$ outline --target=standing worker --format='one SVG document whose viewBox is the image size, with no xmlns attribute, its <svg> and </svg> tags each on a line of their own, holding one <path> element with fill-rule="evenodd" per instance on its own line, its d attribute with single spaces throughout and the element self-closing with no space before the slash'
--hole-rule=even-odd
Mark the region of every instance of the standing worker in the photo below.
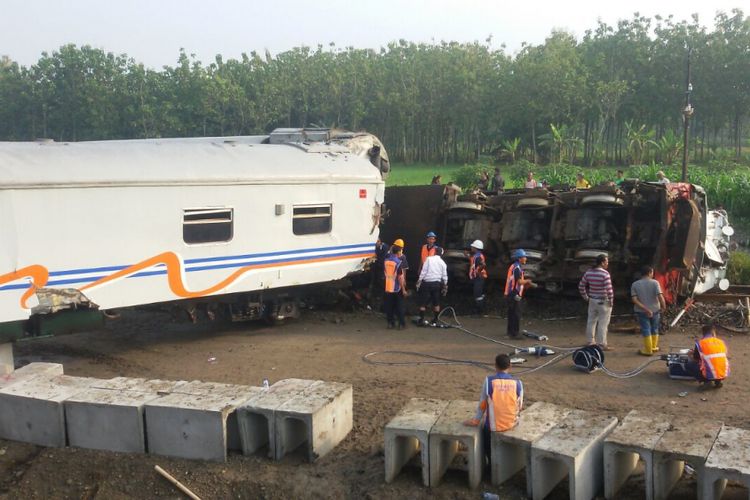
<svg viewBox="0 0 750 500">
<path fill-rule="evenodd" d="M 606 255 L 601 254 L 596 257 L 596 265 L 584 274 L 578 285 L 579 292 L 583 299 L 588 302 L 588 315 L 586 333 L 589 345 L 598 344 L 605 352 L 613 349 L 607 345 L 608 326 L 610 321 L 614 297 L 610 274 L 607 270 L 608 266 L 608 259 Z"/>
<path fill-rule="evenodd" d="M 382 312 L 382 302 L 381 300 L 384 288 L 384 265 L 385 259 L 389 252 L 389 247 L 379 238 L 378 238 L 375 245 L 375 260 L 371 266 L 371 303 L 374 308 L 376 299 L 380 303 Z"/>
<path fill-rule="evenodd" d="M 403 267 L 403 247 L 404 243 L 402 239 L 397 239 L 391 249 L 385 260 L 384 265 L 385 291 L 384 304 L 387 320 L 387 326 L 390 330 L 395 327 L 395 320 L 398 315 L 399 329 L 406 328 L 405 317 L 405 307 L 404 298 L 407 292 L 406 290 L 405 271 Z"/>
<path fill-rule="evenodd" d="M 695 346 L 691 351 L 694 361 L 690 362 L 686 365 L 686 370 L 703 384 L 713 382 L 716 387 L 722 387 L 724 379 L 728 377 L 730 373 L 729 363 L 727 357 L 727 348 L 724 342 L 716 337 L 715 328 L 711 325 L 706 325 L 702 327 L 702 338 L 696 341 Z"/>
<path fill-rule="evenodd" d="M 483 315 L 485 306 L 484 285 L 487 275 L 485 258 L 482 252 L 484 243 L 480 240 L 475 240 L 471 245 L 470 255 L 469 276 L 473 289 L 473 295 L 475 303 L 475 313 L 478 315 Z"/>
<path fill-rule="evenodd" d="M 446 296 L 448 289 L 448 283 L 447 264 L 442 260 L 443 249 L 436 246 L 434 254 L 428 257 L 423 264 L 419 278 L 416 285 L 419 295 L 420 302 L 419 311 L 419 326 L 427 326 L 425 319 L 426 305 L 431 304 L 433 308 L 433 318 L 431 322 L 431 326 L 437 326 L 440 309 L 440 296 Z"/>
<path fill-rule="evenodd" d="M 482 430 L 485 454 L 488 459 L 490 458 L 491 442 L 491 432 L 502 432 L 510 430 L 517 425 L 523 405 L 523 386 L 521 381 L 512 377 L 509 373 L 511 366 L 510 357 L 506 354 L 498 354 L 495 359 L 495 365 L 496 373 L 485 378 L 477 411 L 474 418 L 464 421 L 464 425 L 476 427 L 480 425 L 483 418 L 485 423 Z"/>
<path fill-rule="evenodd" d="M 661 318 L 660 312 L 666 309 L 666 305 L 659 282 L 653 279 L 654 269 L 650 266 L 643 266 L 641 278 L 633 283 L 631 287 L 631 299 L 634 305 L 634 311 L 639 323 L 643 340 L 643 349 L 638 352 L 643 355 L 649 356 L 658 351 L 659 330 Z"/>
<path fill-rule="evenodd" d="M 440 248 L 436 244 L 436 235 L 433 231 L 429 231 L 426 235 L 426 243 L 422 246 L 421 250 L 420 265 L 420 274 L 423 265 L 428 257 L 435 255 L 436 249 Z"/>
<path fill-rule="evenodd" d="M 524 289 L 528 286 L 533 288 L 538 286 L 530 280 L 525 278 L 524 272 L 522 267 L 527 261 L 527 253 L 522 249 L 516 249 L 512 255 L 513 262 L 509 267 L 507 272 L 504 293 L 507 304 L 507 335 L 512 338 L 518 338 L 520 334 L 521 308 L 521 303 L 524 293 Z"/>
<path fill-rule="evenodd" d="M 490 191 L 500 193 L 504 191 L 505 181 L 501 174 L 500 168 L 496 167 L 494 171 L 494 175 L 491 181 Z"/>
</svg>

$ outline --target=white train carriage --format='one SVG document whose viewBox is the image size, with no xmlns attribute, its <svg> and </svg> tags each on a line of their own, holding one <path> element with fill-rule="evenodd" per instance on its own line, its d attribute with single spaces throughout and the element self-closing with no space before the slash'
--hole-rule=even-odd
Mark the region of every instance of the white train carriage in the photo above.
<svg viewBox="0 0 750 500">
<path fill-rule="evenodd" d="M 260 316 L 264 301 L 258 297 L 291 292 L 296 287 L 337 280 L 360 271 L 373 256 L 384 189 L 383 172 L 387 170 L 387 158 L 378 140 L 371 135 L 343 136 L 331 141 L 328 131 L 313 133 L 284 129 L 267 136 L 226 138 L 168 139 L 66 143 L 0 143 L 0 325 L 23 321 L 36 314 L 94 305 L 103 310 L 178 300 L 229 303 L 235 316 Z"/>
</svg>

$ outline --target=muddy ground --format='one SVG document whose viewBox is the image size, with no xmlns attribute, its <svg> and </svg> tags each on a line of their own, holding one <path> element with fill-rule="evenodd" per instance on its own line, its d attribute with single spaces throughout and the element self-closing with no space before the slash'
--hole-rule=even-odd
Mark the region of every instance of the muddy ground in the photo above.
<svg viewBox="0 0 750 500">
<path fill-rule="evenodd" d="M 408 468 L 391 484 L 384 484 L 383 427 L 411 397 L 476 400 L 485 371 L 471 366 L 372 366 L 361 359 L 368 352 L 389 350 L 414 351 L 491 363 L 496 353 L 507 350 L 452 329 L 410 327 L 403 331 L 385 329 L 385 320 L 373 311 L 343 312 L 334 309 L 305 311 L 302 319 L 271 327 L 260 323 L 224 325 L 177 323 L 168 313 L 131 311 L 101 331 L 17 343 L 16 364 L 39 360 L 64 363 L 66 374 L 106 378 L 122 376 L 260 385 L 264 378 L 274 381 L 291 377 L 347 382 L 354 385 L 354 428 L 349 437 L 327 456 L 310 465 L 294 454 L 277 464 L 265 458 L 231 455 L 227 463 L 211 463 L 145 455 L 131 455 L 76 449 L 51 449 L 0 440 L 0 498 L 67 498 L 106 499 L 179 497 L 174 488 L 153 471 L 154 464 L 162 466 L 204 498 L 270 499 L 303 498 L 437 498 L 478 499 L 483 491 L 497 492 L 501 498 L 525 498 L 523 472 L 501 488 L 490 486 L 488 475 L 478 491 L 467 490 L 464 472 L 449 472 L 441 486 L 430 490 L 421 486 L 418 468 Z M 524 377 L 527 403 L 547 401 L 622 417 L 631 409 L 722 419 L 725 423 L 750 429 L 747 400 L 750 393 L 749 370 L 746 362 L 750 347 L 747 336 L 726 337 L 731 350 L 732 376 L 722 389 L 700 390 L 696 383 L 668 380 L 663 361 L 652 364 L 638 377 L 622 380 L 598 372 L 590 375 L 574 370 L 569 359 Z M 523 327 L 549 335 L 551 345 L 572 346 L 583 342 L 584 319 L 547 320 L 540 318 L 577 316 L 584 312 L 580 301 L 548 300 L 529 305 Z M 610 333 L 610 344 L 617 349 L 606 356 L 608 368 L 625 372 L 645 362 L 636 352 L 641 338 L 634 334 Z M 460 317 L 467 329 L 505 341 L 505 321 L 497 317 L 480 318 Z M 695 328 L 686 331 L 676 328 L 662 338 L 662 346 L 690 347 Z M 643 475 L 628 481 L 622 498 L 642 498 Z M 674 498 L 695 498 L 695 481 L 687 476 L 675 491 Z M 733 486 L 724 498 L 747 498 L 747 491 Z M 557 487 L 551 498 L 567 498 L 567 484 Z M 375 359 L 400 362 L 407 358 L 382 355 Z M 539 365 L 542 361 L 530 358 L 523 368 Z M 528 339 L 517 342 L 527 346 L 535 343 Z"/>
</svg>

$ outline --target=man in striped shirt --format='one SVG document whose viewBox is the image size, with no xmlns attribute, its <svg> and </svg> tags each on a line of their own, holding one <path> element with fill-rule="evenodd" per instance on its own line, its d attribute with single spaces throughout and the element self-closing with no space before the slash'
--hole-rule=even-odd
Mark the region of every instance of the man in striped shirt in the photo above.
<svg viewBox="0 0 750 500">
<path fill-rule="evenodd" d="M 607 271 L 608 265 L 607 255 L 601 254 L 596 257 L 596 265 L 584 274 L 578 286 L 579 292 L 583 298 L 589 303 L 588 310 L 588 316 L 586 332 L 589 345 L 598 344 L 605 351 L 613 350 L 607 344 L 607 332 L 612 310 L 613 300 L 613 289 L 609 272 Z"/>
</svg>

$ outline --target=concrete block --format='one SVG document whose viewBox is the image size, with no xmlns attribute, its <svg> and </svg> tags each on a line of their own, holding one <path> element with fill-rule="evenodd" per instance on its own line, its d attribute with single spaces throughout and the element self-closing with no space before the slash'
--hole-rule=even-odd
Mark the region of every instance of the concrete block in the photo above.
<svg viewBox="0 0 750 500">
<path fill-rule="evenodd" d="M 4 375 L 8 375 L 13 372 L 15 368 L 13 350 L 13 343 L 0 343 L 0 376 Z"/>
<path fill-rule="evenodd" d="M 690 417 L 678 417 L 672 419 L 671 425 L 654 448 L 653 469 L 653 477 L 654 499 L 659 500 L 665 500 L 682 475 L 685 463 L 689 463 L 695 470 L 699 492 L 701 487 L 704 466 L 707 457 L 722 427 L 722 423 L 718 421 L 701 420 Z"/>
<path fill-rule="evenodd" d="M 52 377 L 64 374 L 63 364 L 53 363 L 34 362 L 26 365 L 5 376 L 0 376 L 0 389 L 7 387 L 20 381 L 27 381 L 33 378 L 40 377 Z"/>
<path fill-rule="evenodd" d="M 199 395 L 210 394 L 220 390 L 224 394 L 230 394 L 247 395 L 247 400 L 257 395 L 263 390 L 258 387 L 213 382 L 195 381 L 190 381 L 175 387 L 172 393 L 178 393 Z M 237 411 L 232 411 L 228 416 L 226 421 L 227 437 L 227 450 L 232 451 L 242 452 L 242 447 L 237 416 Z"/>
<path fill-rule="evenodd" d="M 653 466 L 654 448 L 663 435 L 670 426 L 670 417 L 656 413 L 644 413 L 633 409 L 604 441 L 604 490 L 606 499 L 612 499 L 623 486 L 634 470 L 637 465 L 639 458 L 644 461 L 645 479 L 645 499 L 651 500 L 654 494 L 653 481 Z"/>
<path fill-rule="evenodd" d="M 451 465 L 455 458 L 461 445 L 466 448 L 466 469 L 468 473 L 469 487 L 473 489 L 477 487 L 481 481 L 484 462 L 484 453 L 481 427 L 470 427 L 463 424 L 465 420 L 474 417 L 477 407 L 477 401 L 470 401 L 452 400 L 436 421 L 429 433 L 429 480 L 431 488 L 438 486 L 442 477 Z"/>
<path fill-rule="evenodd" d="M 750 431 L 733 427 L 723 426 L 706 460 L 701 483 L 701 498 L 705 500 L 713 500 L 721 498 L 728 480 L 735 481 L 743 484 L 746 488 L 750 489 L 750 435 Z"/>
<path fill-rule="evenodd" d="M 189 389 L 192 393 L 175 392 L 155 399 L 145 404 L 146 435 L 149 453 L 177 457 L 218 461 L 226 461 L 227 449 L 237 449 L 241 448 L 235 413 L 236 408 L 261 391 L 258 387 L 242 386 L 229 384 L 195 383 Z"/>
<path fill-rule="evenodd" d="M 569 476 L 569 497 L 574 500 L 590 500 L 601 490 L 603 481 L 603 451 L 604 439 L 617 425 L 617 418 L 597 415 L 581 410 L 573 410 L 554 428 L 533 444 L 531 448 L 532 489 L 533 500 L 543 500 L 563 478 Z"/>
<path fill-rule="evenodd" d="M 423 484 L 428 487 L 430 483 L 429 470 L 429 433 L 439 417 L 448 405 L 448 401 L 429 399 L 418 399 L 414 398 L 384 427 L 385 469 L 385 479 L 387 483 L 391 483 L 407 462 L 413 458 L 416 454 L 420 454 Z"/>
<path fill-rule="evenodd" d="M 279 460 L 285 455 L 304 445 L 306 448 L 305 455 L 310 462 L 327 454 L 347 436 L 353 427 L 353 390 L 350 384 L 320 381 L 311 385 L 299 394 L 278 407 L 274 413 L 275 451 L 274 459 Z"/>
<path fill-rule="evenodd" d="M 111 379 L 98 381 L 92 388 L 125 391 L 131 391 L 145 393 L 168 394 L 173 392 L 179 387 L 187 383 L 184 381 L 176 381 L 153 379 L 123 377 L 115 377 Z"/>
<path fill-rule="evenodd" d="M 264 446 L 268 446 L 268 457 L 273 458 L 276 452 L 275 435 L 275 422 L 274 413 L 276 409 L 299 394 L 317 381 L 291 378 L 279 381 L 273 384 L 267 391 L 263 391 L 254 396 L 237 408 L 237 414 L 243 454 L 250 455 L 255 453 Z"/>
<path fill-rule="evenodd" d="M 12 384 L 0 390 L 0 438 L 30 443 L 42 446 L 61 447 L 66 446 L 66 431 L 63 401 L 88 388 L 94 379 L 61 375 L 54 377 L 38 377 Z"/>
<path fill-rule="evenodd" d="M 146 453 L 143 407 L 146 403 L 159 397 L 156 393 L 151 393 L 91 388 L 66 399 L 64 403 L 69 446 L 119 452 Z"/>
<path fill-rule="evenodd" d="M 491 436 L 491 462 L 492 484 L 497 485 L 501 484 L 509 479 L 522 469 L 526 469 L 527 496 L 532 497 L 531 452 L 531 446 L 567 416 L 572 409 L 545 402 L 537 402 L 522 411 L 518 424 L 514 428 L 504 432 L 493 432 Z"/>
</svg>

